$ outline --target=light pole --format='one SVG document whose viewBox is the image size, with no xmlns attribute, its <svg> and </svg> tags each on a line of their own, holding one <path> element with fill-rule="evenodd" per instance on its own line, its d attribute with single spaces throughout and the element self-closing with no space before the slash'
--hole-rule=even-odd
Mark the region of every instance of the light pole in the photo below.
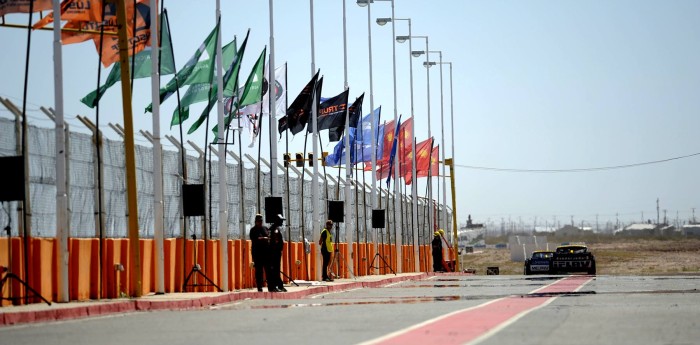
<svg viewBox="0 0 700 345">
<path fill-rule="evenodd" d="M 418 235 L 418 208 L 417 187 L 416 180 L 414 180 L 411 185 L 412 201 L 412 226 L 414 253 L 414 266 L 415 270 L 419 270 L 420 261 L 420 257 Z M 415 118 L 414 121 L 414 125 L 411 129 L 411 142 L 412 162 L 411 166 L 412 172 L 412 179 L 416 179 L 417 175 L 416 168 L 415 128 Z M 409 18 L 404 19 L 398 18 L 394 18 L 394 21 L 400 20 L 404 20 L 408 22 L 408 36 L 395 36 L 395 40 L 400 43 L 402 43 L 408 40 L 409 42 L 409 54 L 412 52 L 412 42 L 410 38 L 412 34 L 411 29 L 411 19 Z M 411 117 L 414 117 L 414 103 L 412 59 L 409 55 L 410 96 L 410 107 Z M 379 24 L 381 18 L 376 20 Z"/>
<path fill-rule="evenodd" d="M 429 51 L 429 40 L 428 36 L 414 36 L 410 34 L 407 36 L 397 36 L 396 40 L 400 43 L 404 43 L 407 39 L 410 43 L 415 38 L 421 38 L 425 39 L 425 51 L 413 51 L 411 46 L 411 55 L 414 57 L 419 57 L 424 54 L 426 55 L 426 63 L 429 64 L 429 54 L 425 53 Z M 430 96 L 429 69 L 426 67 L 427 87 L 427 106 L 428 128 L 428 137 L 432 139 L 430 120 Z M 429 200 L 432 200 L 431 170 L 429 166 L 428 173 L 428 195 L 430 196 Z M 428 228 L 432 229 L 432 202 L 428 202 L 429 213 L 428 211 Z M 417 194 L 416 188 L 417 178 L 417 174 L 415 166 L 415 158 L 412 178 L 416 180 L 413 183 L 413 193 Z M 415 136 L 414 138 L 412 146 L 415 155 Z M 412 86 L 412 72 L 411 74 L 411 88 Z M 415 213 L 417 217 L 417 210 Z M 411 65 L 411 71 L 412 69 L 412 63 Z M 413 199 L 417 201 L 417 198 Z M 424 234 L 425 236 L 425 229 Z"/>
<path fill-rule="evenodd" d="M 372 54 L 371 33 L 371 3 L 374 0 L 357 0 L 357 4 L 361 7 L 367 7 L 368 42 L 369 62 L 369 77 L 370 99 L 370 114 L 371 130 L 373 138 L 371 141 L 371 161 L 372 169 L 376 169 L 376 126 L 374 113 L 373 84 Z M 377 206 L 376 189 L 377 185 L 376 176 L 374 172 L 371 173 L 372 180 L 371 199 L 372 207 L 374 210 Z M 376 233 L 373 231 L 373 238 L 375 253 L 376 254 L 378 249 L 376 245 L 377 241 Z M 374 272 L 378 272 L 377 268 Z"/>
<path fill-rule="evenodd" d="M 313 165 L 312 186 L 312 236 L 320 236 L 319 226 L 320 220 L 319 191 L 318 180 L 318 161 Z M 315 93 L 316 88 L 314 84 L 314 89 L 312 92 L 313 97 L 312 110 L 312 114 L 311 118 L 312 122 L 312 150 L 314 159 L 319 156 L 318 153 L 318 129 L 317 125 L 318 99 L 321 97 Z M 315 50 L 314 29 L 313 0 L 310 0 L 310 27 L 311 49 L 311 77 L 315 75 L 316 68 L 315 63 Z M 321 265 L 320 258 L 320 247 L 317 249 L 316 262 L 317 267 Z M 316 279 L 321 281 L 321 273 L 319 269 L 316 274 Z"/>
<path fill-rule="evenodd" d="M 440 219 L 438 216 L 438 223 L 439 227 L 443 229 L 447 229 L 447 211 L 446 207 L 447 203 L 446 194 L 446 183 L 445 156 L 446 147 L 445 145 L 444 122 L 444 111 L 443 90 L 442 55 L 442 51 L 429 51 L 429 53 L 437 53 L 439 56 L 439 62 L 432 62 L 428 64 L 424 64 L 425 67 L 428 68 L 433 65 L 439 65 L 440 69 L 440 100 L 441 122 L 441 131 L 442 163 L 442 169 L 443 195 L 442 226 L 440 226 Z"/>
<path fill-rule="evenodd" d="M 400 155 L 396 155 L 394 159 L 394 194 L 393 207 L 394 220 L 393 224 L 394 232 L 394 238 L 397 256 L 397 271 L 402 272 L 401 247 L 402 242 L 397 235 L 397 227 L 396 220 L 398 212 L 397 202 L 400 200 L 401 193 L 398 182 L 399 178 Z M 382 26 L 389 22 L 392 24 L 392 55 L 393 77 L 393 94 L 394 116 L 394 123 L 399 127 L 398 118 L 397 92 L 396 73 L 396 41 L 394 40 L 395 34 L 395 21 L 393 20 L 395 16 L 395 11 L 394 0 L 375 0 L 378 1 L 391 1 L 392 14 L 391 18 L 378 18 L 376 21 L 378 25 Z"/>
</svg>

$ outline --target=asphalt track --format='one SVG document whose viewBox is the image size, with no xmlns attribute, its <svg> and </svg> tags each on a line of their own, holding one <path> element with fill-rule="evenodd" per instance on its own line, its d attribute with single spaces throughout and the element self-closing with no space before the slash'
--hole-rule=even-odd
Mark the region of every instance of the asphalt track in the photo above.
<svg viewBox="0 0 700 345">
<path fill-rule="evenodd" d="M 700 344 L 700 276 L 657 276 L 641 277 L 619 276 L 474 276 L 438 275 L 422 281 L 407 281 L 376 288 L 365 288 L 290 300 L 253 299 L 199 310 L 128 313 L 123 315 L 0 328 L 0 344 L 335 344 L 659 344 Z"/>
</svg>

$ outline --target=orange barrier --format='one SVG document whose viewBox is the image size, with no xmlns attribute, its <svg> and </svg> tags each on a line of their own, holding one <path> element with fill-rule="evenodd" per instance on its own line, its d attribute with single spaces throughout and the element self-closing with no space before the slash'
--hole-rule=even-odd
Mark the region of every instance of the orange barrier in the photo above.
<svg viewBox="0 0 700 345">
<path fill-rule="evenodd" d="M 69 299 L 76 300 L 123 297 L 128 295 L 130 283 L 129 273 L 131 269 L 129 240 L 125 238 L 109 238 L 102 241 L 94 238 L 70 238 L 69 243 Z M 164 288 L 166 293 L 189 291 L 216 291 L 214 287 L 199 286 L 183 288 L 185 278 L 196 262 L 212 281 L 221 287 L 221 248 L 218 240 L 187 240 L 170 238 L 164 240 Z M 46 299 L 55 302 L 58 288 L 56 265 L 57 242 L 52 238 L 29 238 L 31 254 L 28 270 L 30 279 L 25 280 Z M 228 268 L 228 284 L 230 290 L 251 288 L 255 286 L 254 272 L 250 250 L 250 240 L 228 240 L 229 263 Z M 316 243 L 311 243 L 311 253 L 305 254 L 303 242 L 285 243 L 281 267 L 285 275 L 295 280 L 314 280 L 318 269 L 315 260 Z M 349 278 L 351 269 L 356 277 L 376 273 L 369 266 L 375 256 L 373 243 L 353 243 L 353 267 L 347 267 L 348 245 L 340 242 L 338 248 L 343 259 L 340 264 L 340 276 Z M 142 262 L 142 294 L 155 292 L 155 242 L 151 239 L 141 239 L 139 248 Z M 15 237 L 10 240 L 12 247 L 12 271 L 24 280 L 22 238 Z M 397 255 L 395 245 L 379 244 L 377 248 L 393 270 L 397 270 Z M 415 272 L 413 247 L 405 244 L 402 248 L 403 272 Z M 3 297 L 25 296 L 25 291 L 19 283 L 12 281 L 0 291 Z M 420 270 L 424 271 L 431 267 L 429 246 L 420 246 L 421 255 Z M 7 267 L 8 240 L 0 237 L 0 266 Z M 188 283 L 207 284 L 201 276 L 193 275 Z M 389 267 L 382 267 L 380 274 L 390 273 Z M 30 299 L 30 303 L 40 302 L 38 299 Z M 3 301 L 2 305 L 9 305 L 11 301 Z M 18 305 L 24 301 L 15 301 Z M 195 259 L 194 246 L 197 250 Z M 289 281 L 283 276 L 284 282 Z M 100 287 L 100 273 L 102 282 Z"/>
</svg>

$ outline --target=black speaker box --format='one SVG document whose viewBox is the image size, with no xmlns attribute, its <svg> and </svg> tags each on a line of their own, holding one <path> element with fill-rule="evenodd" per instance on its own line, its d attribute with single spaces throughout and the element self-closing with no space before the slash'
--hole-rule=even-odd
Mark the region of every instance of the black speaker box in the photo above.
<svg viewBox="0 0 700 345">
<path fill-rule="evenodd" d="M 185 217 L 201 216 L 205 216 L 205 192 L 203 184 L 183 184 L 182 191 L 184 214 Z"/>
<path fill-rule="evenodd" d="M 6 156 L 4 157 L 0 157 L 0 183 L 2 183 L 2 187 L 0 189 L 0 201 L 25 201 L 24 164 L 23 156 Z"/>
<path fill-rule="evenodd" d="M 344 222 L 344 201 L 328 201 L 328 213 L 329 219 L 336 223 L 340 223 Z"/>
<path fill-rule="evenodd" d="M 376 210 L 372 210 L 372 228 L 385 228 L 385 210 L 383 209 L 374 209 Z"/>
<path fill-rule="evenodd" d="M 277 214 L 284 214 L 283 209 L 282 197 L 265 197 L 265 223 L 274 223 L 277 219 Z"/>
</svg>

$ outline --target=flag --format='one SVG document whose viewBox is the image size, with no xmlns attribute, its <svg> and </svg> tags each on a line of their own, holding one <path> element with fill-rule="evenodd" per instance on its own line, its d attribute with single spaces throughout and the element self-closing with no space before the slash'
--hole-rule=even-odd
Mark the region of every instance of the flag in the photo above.
<svg viewBox="0 0 700 345">
<path fill-rule="evenodd" d="M 264 64 L 266 53 L 266 48 L 264 48 L 249 75 L 241 93 L 241 101 L 239 106 L 252 105 L 261 102 L 264 84 Z M 244 123 L 249 130 L 251 135 L 251 143 L 248 147 L 253 147 L 254 143 L 259 131 L 259 117 L 257 113 L 245 114 Z M 216 125 L 213 130 L 215 134 L 218 133 L 218 125 Z M 239 111 L 239 116 L 243 115 Z"/>
<path fill-rule="evenodd" d="M 317 125 L 317 130 L 319 131 L 334 128 L 340 126 L 344 126 L 349 93 L 349 89 L 348 89 L 335 96 L 322 101 L 318 108 Z M 307 132 L 312 132 L 313 126 L 309 125 L 307 128 Z M 338 141 L 339 137 L 329 138 L 332 141 Z"/>
<path fill-rule="evenodd" d="M 196 64 L 194 69 L 184 84 L 180 84 L 180 88 L 184 85 L 190 85 L 180 101 L 181 108 L 179 112 L 177 108 L 173 111 L 173 119 L 170 126 L 176 125 L 183 122 L 189 118 L 189 105 L 204 101 L 212 95 L 216 96 L 218 87 L 213 81 L 213 76 L 215 73 L 215 51 L 209 59 L 201 61 Z M 228 61 L 234 60 L 236 55 L 235 48 L 235 41 L 227 45 L 227 52 L 223 48 L 221 53 L 226 52 L 233 56 Z M 209 92 L 213 85 L 213 91 Z"/>
<path fill-rule="evenodd" d="M 264 48 L 254 66 L 245 84 L 243 92 L 240 98 L 241 100 L 239 106 L 240 107 L 257 103 L 261 101 L 263 87 L 265 59 L 266 53 L 266 48 Z"/>
<path fill-rule="evenodd" d="M 387 185 L 387 189 L 389 189 L 391 180 L 392 170 L 395 158 L 398 149 L 398 145 L 399 139 L 398 141 L 399 132 L 401 128 L 401 115 L 398 120 L 398 126 L 396 126 L 395 132 L 393 138 L 392 146 L 391 151 L 389 158 L 388 170 Z"/>
<path fill-rule="evenodd" d="M 234 59 L 227 69 L 223 77 L 223 84 L 224 88 L 223 93 L 224 96 L 232 96 L 234 91 L 238 89 L 238 76 L 240 69 L 240 65 L 245 52 L 250 31 L 248 30 L 245 38 Z M 202 123 L 206 120 L 217 99 L 218 85 L 214 84 L 208 96 L 209 102 L 198 119 L 193 124 L 188 131 L 188 135 L 197 130 Z M 225 126 L 228 127 L 233 117 L 232 115 L 224 118 Z M 215 131 L 218 131 L 218 123 L 215 127 Z"/>
<path fill-rule="evenodd" d="M 399 162 L 399 173 L 400 177 L 405 177 L 407 172 L 412 170 L 412 144 L 413 124 L 413 115 L 410 118 L 401 124 L 401 128 L 399 132 L 399 156 L 402 158 Z"/>
<path fill-rule="evenodd" d="M 160 102 L 162 103 L 175 93 L 178 88 L 186 84 L 186 83 L 195 70 L 199 70 L 209 65 L 209 61 L 205 61 L 200 65 L 198 61 L 205 51 L 211 59 L 215 51 L 216 45 L 215 35 L 218 31 L 218 24 L 211 32 L 187 62 L 163 88 L 162 86 L 159 92 L 160 96 Z M 174 118 L 173 118 L 170 126 L 181 123 Z M 149 105 L 145 111 L 150 112 L 153 105 Z"/>
<path fill-rule="evenodd" d="M 335 146 L 333 152 L 326 156 L 326 164 L 330 166 L 337 166 L 346 163 L 345 142 L 345 137 L 342 137 Z M 349 135 L 349 140 L 350 144 L 349 147 L 355 147 L 355 140 L 356 128 L 350 128 Z M 350 150 L 350 161 L 355 164 L 355 154 L 354 150 Z"/>
<path fill-rule="evenodd" d="M 371 114 L 365 115 L 360 121 L 356 133 L 356 140 L 355 144 L 356 158 L 353 162 L 355 163 L 362 162 L 371 162 L 372 144 L 372 139 L 378 145 L 374 148 L 379 152 L 380 149 L 377 140 L 379 137 L 383 137 L 383 124 L 381 127 L 379 123 L 381 116 L 381 106 L 373 111 L 375 119 L 375 132 L 372 136 L 371 125 Z"/>
<path fill-rule="evenodd" d="M 319 70 L 305 86 L 286 111 L 286 115 L 279 120 L 278 131 L 281 135 L 285 130 L 290 129 L 294 135 L 300 131 L 294 132 L 294 128 L 298 127 L 301 124 L 302 128 L 307 124 L 303 120 L 308 118 L 308 114 L 311 110 L 313 99 L 313 92 L 318 79 Z"/>
<path fill-rule="evenodd" d="M 61 4 L 61 19 L 67 21 L 67 28 L 76 28 L 98 30 L 102 28 L 107 32 L 117 32 L 116 3 L 105 3 L 100 0 L 93 0 L 85 5 L 85 1 L 75 0 L 64 0 Z M 127 24 L 128 54 L 132 55 L 141 51 L 150 44 L 150 0 L 138 0 L 134 6 L 134 2 L 126 2 L 126 9 Z M 77 43 L 92 39 L 98 52 L 102 49 L 101 63 L 106 67 L 119 60 L 119 36 L 111 35 L 100 37 L 100 34 L 72 33 L 62 33 L 62 39 L 66 39 L 64 44 Z M 47 24 L 53 22 L 53 12 L 31 26 L 35 29 L 43 27 Z"/>
<path fill-rule="evenodd" d="M 161 27 L 163 31 L 160 52 L 160 75 L 164 75 L 173 74 L 175 69 L 167 23 L 165 20 Z M 98 90 L 93 91 L 81 99 L 81 102 L 93 109 L 99 100 L 109 88 L 119 81 L 121 76 L 121 65 L 116 63 L 110 72 L 104 85 L 100 86 Z M 131 71 L 133 67 L 134 79 L 150 77 L 151 73 L 151 48 L 146 48 L 145 50 L 137 54 L 134 59 L 134 65 L 131 64 L 131 58 L 129 61 Z"/>
<path fill-rule="evenodd" d="M 348 110 L 349 122 L 348 128 L 356 128 L 360 117 L 362 112 L 362 104 L 364 96 L 364 92 L 362 95 L 355 100 Z M 335 127 L 329 128 L 329 141 L 337 141 L 343 135 L 345 127 L 345 117 L 343 113 L 342 123 Z"/>
<path fill-rule="evenodd" d="M 30 1 L 34 2 L 32 10 L 33 12 L 37 12 L 46 10 L 50 10 L 52 7 L 52 0 L 6 0 L 4 1 L 0 1 L 0 16 L 10 13 L 29 13 L 30 7 Z"/>
<path fill-rule="evenodd" d="M 274 82 L 276 100 L 275 98 L 275 108 L 276 106 L 275 116 L 285 113 L 287 108 L 286 103 L 286 64 L 276 68 L 275 73 L 275 84 Z M 263 81 L 263 96 L 262 101 L 244 107 L 239 110 L 239 114 L 247 115 L 248 114 L 256 114 L 260 113 L 262 107 L 262 115 L 269 115 L 269 93 L 269 85 L 267 75 L 266 75 Z M 233 98 L 226 98 L 226 104 L 225 113 L 228 114 L 233 110 Z M 265 66 L 265 71 L 268 71 L 268 63 Z"/>
<path fill-rule="evenodd" d="M 429 165 L 430 155 L 432 148 L 432 139 L 428 139 L 416 144 L 416 169 L 418 176 L 422 176 L 420 171 L 427 171 Z M 404 176 L 405 183 L 409 186 L 412 182 L 412 169 L 409 169 Z M 409 156 L 406 157 L 406 160 L 413 160 L 412 153 L 409 153 Z M 427 172 L 426 174 L 423 176 L 427 176 Z"/>
</svg>

